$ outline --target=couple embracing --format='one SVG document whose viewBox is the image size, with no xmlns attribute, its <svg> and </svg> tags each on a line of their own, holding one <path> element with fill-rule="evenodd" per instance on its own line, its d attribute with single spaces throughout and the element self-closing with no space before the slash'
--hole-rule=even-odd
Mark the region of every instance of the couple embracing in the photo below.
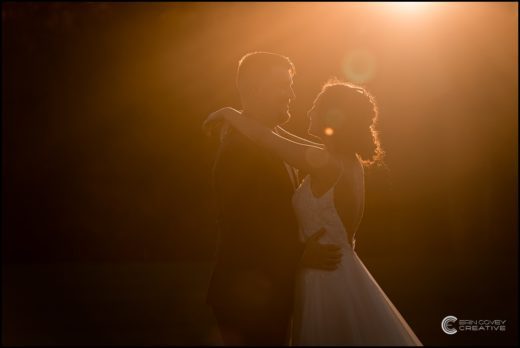
<svg viewBox="0 0 520 348">
<path fill-rule="evenodd" d="M 236 82 L 241 99 L 242 111 L 227 107 L 210 114 L 202 126 L 208 134 L 219 132 L 221 139 L 213 169 L 213 185 L 219 210 L 218 224 L 219 230 L 218 254 L 208 291 L 207 302 L 212 308 L 225 345 L 423 345 L 361 261 L 355 251 L 355 234 L 362 219 L 364 207 L 364 168 L 380 161 L 383 154 L 375 127 L 378 115 L 374 99 L 366 89 L 349 83 L 330 81 L 325 84 L 308 112 L 310 134 L 320 139 L 319 144 L 297 136 L 280 127 L 290 119 L 289 104 L 295 96 L 293 89 L 294 65 L 288 57 L 268 52 L 254 52 L 246 55 L 239 61 Z"/>
</svg>

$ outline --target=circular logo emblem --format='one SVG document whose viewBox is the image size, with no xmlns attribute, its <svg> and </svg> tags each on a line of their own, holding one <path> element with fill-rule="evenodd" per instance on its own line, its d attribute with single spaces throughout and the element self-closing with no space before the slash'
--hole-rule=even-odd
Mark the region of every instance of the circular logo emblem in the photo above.
<svg viewBox="0 0 520 348">
<path fill-rule="evenodd" d="M 454 328 L 450 327 L 450 323 L 451 324 L 457 320 L 457 318 L 453 316 L 446 316 L 442 321 L 441 326 L 442 330 L 447 334 L 451 335 L 456 333 L 458 331 Z"/>
</svg>

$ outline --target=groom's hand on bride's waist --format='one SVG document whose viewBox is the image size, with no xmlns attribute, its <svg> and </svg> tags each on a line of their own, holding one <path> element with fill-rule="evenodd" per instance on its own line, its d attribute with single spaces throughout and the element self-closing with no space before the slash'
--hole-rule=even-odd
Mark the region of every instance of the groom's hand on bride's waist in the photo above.
<svg viewBox="0 0 520 348">
<path fill-rule="evenodd" d="M 323 228 L 314 234 L 306 241 L 304 250 L 301 261 L 301 266 L 307 268 L 313 268 L 331 271 L 337 269 L 342 257 L 341 247 L 334 244 L 323 244 L 319 243 L 319 239 L 324 235 L 325 229 Z"/>
</svg>

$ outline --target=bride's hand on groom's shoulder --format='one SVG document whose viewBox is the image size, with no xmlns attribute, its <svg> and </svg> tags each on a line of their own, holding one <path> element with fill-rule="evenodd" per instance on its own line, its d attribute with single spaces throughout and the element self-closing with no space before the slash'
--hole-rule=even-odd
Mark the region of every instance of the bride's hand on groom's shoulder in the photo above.
<svg viewBox="0 0 520 348">
<path fill-rule="evenodd" d="M 311 236 L 306 242 L 301 262 L 302 267 L 309 268 L 313 268 L 332 271 L 336 269 L 341 260 L 342 255 L 341 251 L 341 247 L 333 244 L 323 244 L 319 243 L 319 239 L 323 236 L 326 231 L 323 227 Z"/>
<path fill-rule="evenodd" d="M 226 115 L 233 114 L 240 114 L 241 112 L 230 107 L 224 107 L 214 112 L 210 113 L 203 123 L 202 128 L 203 132 L 207 135 L 210 136 L 216 132 L 214 131 L 220 130 L 221 138 L 224 132 L 223 130 L 227 131 L 228 126 L 225 120 Z"/>
<path fill-rule="evenodd" d="M 210 113 L 204 121 L 202 125 L 202 129 L 204 133 L 208 136 L 210 136 L 214 134 L 215 130 L 216 130 L 222 126 L 222 119 L 220 115 L 219 117 L 218 111 L 216 112 Z"/>
</svg>

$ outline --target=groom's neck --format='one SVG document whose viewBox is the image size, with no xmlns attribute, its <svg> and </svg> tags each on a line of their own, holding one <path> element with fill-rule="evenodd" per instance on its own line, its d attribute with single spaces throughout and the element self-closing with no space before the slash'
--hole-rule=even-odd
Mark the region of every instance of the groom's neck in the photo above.
<svg viewBox="0 0 520 348">
<path fill-rule="evenodd" d="M 273 116 L 263 111 L 251 109 L 244 108 L 243 112 L 242 110 L 242 115 L 249 118 L 253 119 L 265 126 L 271 129 L 274 129 L 278 124 Z"/>
</svg>

